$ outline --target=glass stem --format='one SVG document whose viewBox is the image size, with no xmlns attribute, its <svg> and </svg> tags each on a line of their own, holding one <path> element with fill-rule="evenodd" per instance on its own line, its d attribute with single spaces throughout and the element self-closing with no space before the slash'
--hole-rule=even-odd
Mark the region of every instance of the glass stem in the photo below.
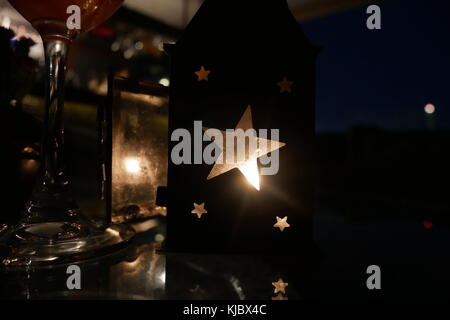
<svg viewBox="0 0 450 320">
<path fill-rule="evenodd" d="M 78 205 L 68 196 L 68 181 L 65 177 L 63 156 L 64 140 L 63 110 L 64 106 L 64 90 L 66 61 L 68 52 L 69 45 L 68 41 L 55 39 L 57 40 L 44 40 L 44 44 L 47 73 L 47 78 L 45 98 L 45 106 L 44 133 L 42 147 L 42 158 L 39 182 L 29 201 L 27 202 L 22 222 L 26 224 L 54 221 L 70 221 L 77 218 L 79 211 Z"/>
<path fill-rule="evenodd" d="M 69 43 L 62 40 L 49 40 L 44 42 L 46 64 L 47 70 L 47 80 L 46 85 L 44 131 L 42 154 L 41 187 L 43 191 L 54 193 L 66 192 L 68 182 L 64 173 L 63 151 L 64 145 L 64 125 L 63 120 L 64 98 L 64 90 L 66 62 L 68 51 Z"/>
</svg>

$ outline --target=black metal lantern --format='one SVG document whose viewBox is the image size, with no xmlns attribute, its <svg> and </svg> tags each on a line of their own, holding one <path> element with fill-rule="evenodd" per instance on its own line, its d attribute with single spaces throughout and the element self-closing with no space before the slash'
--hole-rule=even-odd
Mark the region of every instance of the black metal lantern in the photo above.
<svg viewBox="0 0 450 320">
<path fill-rule="evenodd" d="M 139 82 L 119 77 L 111 76 L 109 80 L 109 90 L 107 106 L 99 113 L 100 144 L 102 150 L 100 172 L 102 177 L 101 188 L 101 196 L 106 202 L 106 208 L 107 220 L 113 223 L 120 223 L 141 220 L 157 215 L 166 215 L 166 208 L 156 204 L 157 188 L 167 184 L 167 166 L 168 88 L 152 82 Z"/>
<path fill-rule="evenodd" d="M 312 247 L 313 177 L 313 158 L 315 82 L 315 61 L 318 49 L 310 43 L 291 14 L 285 1 L 272 0 L 268 1 L 206 0 L 177 43 L 167 47 L 171 60 L 171 76 L 169 122 L 169 152 L 179 148 L 181 140 L 177 133 L 180 128 L 187 131 L 191 138 L 190 160 L 179 163 L 169 160 L 168 179 L 168 227 L 167 250 L 179 252 L 249 252 L 275 254 L 306 250 Z M 228 129 L 254 129 L 258 135 L 261 129 L 278 130 L 280 137 L 266 136 L 278 147 L 265 149 L 250 160 L 225 168 L 217 164 L 218 151 L 215 163 L 206 163 L 198 151 L 205 152 L 205 148 L 214 141 L 200 141 L 209 127 L 224 131 Z M 262 163 L 260 154 L 270 156 L 277 152 L 277 173 L 269 176 L 261 173 L 273 163 Z M 199 133 L 198 126 L 199 121 L 204 128 Z"/>
</svg>

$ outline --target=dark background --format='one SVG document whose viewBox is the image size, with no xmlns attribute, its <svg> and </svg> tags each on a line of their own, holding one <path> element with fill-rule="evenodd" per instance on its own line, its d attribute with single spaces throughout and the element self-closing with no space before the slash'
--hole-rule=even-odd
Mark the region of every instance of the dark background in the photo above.
<svg viewBox="0 0 450 320">
<path fill-rule="evenodd" d="M 444 0 L 393 0 L 380 2 L 382 17 L 382 30 L 366 29 L 366 5 L 301 23 L 303 29 L 313 43 L 323 47 L 317 62 L 316 126 L 317 161 L 315 239 L 321 255 L 313 298 L 448 298 L 450 233 L 449 167 L 450 153 L 449 133 L 450 115 L 450 45 L 448 40 L 450 3 Z M 168 61 L 164 56 L 152 55 L 153 50 L 126 60 L 110 50 L 111 45 L 120 36 L 128 35 L 138 28 L 151 30 L 175 40 L 181 32 L 149 20 L 140 20 L 121 11 L 105 27 L 113 33 L 92 32 L 82 37 L 75 52 L 89 54 L 92 61 L 104 61 L 95 72 L 89 73 L 96 65 L 72 61 L 72 67 L 87 77 L 79 87 L 74 79 L 68 81 L 67 96 L 73 107 L 67 106 L 67 124 L 68 172 L 73 181 L 72 189 L 82 203 L 90 204 L 96 200 L 96 136 L 95 115 L 96 107 L 104 98 L 85 86 L 90 77 L 100 79 L 110 70 L 127 71 L 130 77 L 157 81 L 168 74 Z M 23 148 L 39 143 L 42 104 L 31 105 L 29 96 L 40 98 L 43 88 L 40 67 L 36 66 L 36 81 L 30 85 L 21 110 L 13 108 L 6 99 L 2 101 L 1 112 L 2 161 L 4 165 L 2 179 L 3 189 L 0 200 L 3 205 L 0 222 L 14 222 L 19 216 L 19 212 L 32 187 L 33 173 L 23 175 L 22 158 L 38 159 L 31 153 L 23 154 Z M 382 272 L 382 291 L 369 292 L 365 286 L 366 268 L 372 264 L 380 265 Z M 427 115 L 423 110 L 427 103 L 435 104 L 436 112 Z M 124 20 L 130 29 L 118 27 Z M 276 46 L 276 39 L 270 39 L 272 46 Z M 81 102 L 86 108 L 77 108 Z"/>
</svg>

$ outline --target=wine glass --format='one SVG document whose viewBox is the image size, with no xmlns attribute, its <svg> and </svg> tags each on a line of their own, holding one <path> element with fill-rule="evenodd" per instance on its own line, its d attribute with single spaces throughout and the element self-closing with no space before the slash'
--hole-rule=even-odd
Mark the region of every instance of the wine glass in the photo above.
<svg viewBox="0 0 450 320">
<path fill-rule="evenodd" d="M 0 240 L 10 250 L 2 261 L 3 265 L 16 266 L 53 263 L 91 255 L 101 249 L 110 249 L 129 240 L 135 234 L 132 230 L 124 226 L 101 227 L 82 218 L 77 204 L 68 194 L 68 181 L 64 172 L 63 150 L 64 140 L 63 112 L 64 104 L 64 85 L 67 56 L 71 42 L 81 33 L 92 29 L 105 21 L 121 6 L 124 0 L 42 0 L 38 1 L 22 0 L 10 0 L 11 5 L 28 20 L 41 35 L 44 46 L 47 75 L 45 98 L 44 138 L 43 136 L 41 171 L 38 183 L 31 197 L 27 203 L 19 224 L 13 227 Z M 79 14 L 79 24 L 75 23 L 77 17 L 72 14 Z"/>
</svg>

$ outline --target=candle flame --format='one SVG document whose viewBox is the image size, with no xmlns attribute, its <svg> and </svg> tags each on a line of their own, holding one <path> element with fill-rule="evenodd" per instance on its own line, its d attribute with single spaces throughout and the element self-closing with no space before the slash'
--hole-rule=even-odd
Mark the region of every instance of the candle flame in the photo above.
<svg viewBox="0 0 450 320">
<path fill-rule="evenodd" d="M 126 170 L 131 174 L 138 174 L 141 170 L 141 168 L 139 160 L 135 158 L 126 158 L 124 161 Z"/>
<path fill-rule="evenodd" d="M 239 169 L 246 178 L 249 183 L 259 191 L 260 189 L 260 181 L 257 163 L 256 159 L 252 160 L 254 161 L 247 161 L 243 163 L 243 164 L 239 166 Z"/>
</svg>

